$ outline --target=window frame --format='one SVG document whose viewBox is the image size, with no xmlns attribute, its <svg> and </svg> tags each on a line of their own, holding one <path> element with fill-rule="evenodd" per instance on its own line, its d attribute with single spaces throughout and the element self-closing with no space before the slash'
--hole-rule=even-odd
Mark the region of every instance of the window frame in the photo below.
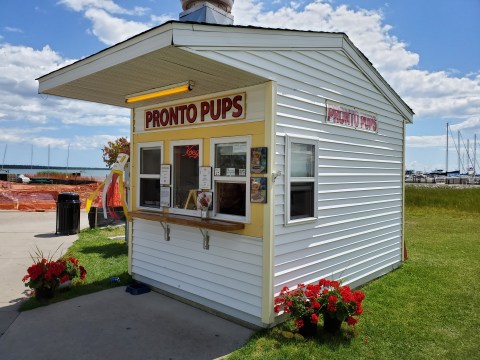
<svg viewBox="0 0 480 360">
<path fill-rule="evenodd" d="M 174 147 L 178 146 L 193 145 L 199 145 L 199 152 L 198 165 L 199 167 L 203 166 L 203 139 L 190 139 L 188 140 L 181 140 L 171 141 L 169 145 L 170 153 L 170 161 L 172 174 L 171 195 L 170 202 L 171 206 L 169 209 L 169 213 L 176 214 L 186 215 L 190 216 L 201 217 L 201 210 L 191 210 L 178 208 L 174 207 L 174 200 L 173 200 L 175 189 L 175 180 Z M 199 180 L 197 177 L 195 190 L 198 190 Z"/>
<path fill-rule="evenodd" d="M 230 137 L 226 137 L 210 138 L 210 162 L 212 169 L 213 212 L 213 217 L 217 219 L 242 223 L 250 223 L 251 215 L 250 192 L 250 177 L 251 175 L 250 170 L 251 136 L 234 136 Z M 237 176 L 215 176 L 215 158 L 216 152 L 215 145 L 220 144 L 239 143 L 237 142 L 246 142 L 246 173 L 245 177 Z M 217 205 L 216 182 L 229 183 L 245 183 L 246 192 L 245 205 L 245 216 L 241 216 L 217 213 L 216 211 Z"/>
<path fill-rule="evenodd" d="M 285 226 L 288 226 L 318 221 L 318 157 L 319 142 L 317 138 L 287 135 L 285 137 L 285 207 L 284 220 Z M 316 196 L 313 206 L 313 216 L 297 219 L 291 219 L 291 183 L 313 183 L 313 192 Z M 297 177 L 291 176 L 292 154 L 292 143 L 307 145 L 314 145 L 314 172 L 313 177 Z"/>
<path fill-rule="evenodd" d="M 163 141 L 157 141 L 155 142 L 142 142 L 137 144 L 137 175 L 136 204 L 138 209 L 156 211 L 163 211 L 163 206 L 156 207 L 152 207 L 146 206 L 140 204 L 141 188 L 141 179 L 157 179 L 160 183 L 160 171 L 157 176 L 157 174 L 141 174 L 142 164 L 142 149 L 155 148 L 160 148 L 160 160 L 159 169 L 163 163 L 164 153 L 164 146 Z"/>
</svg>

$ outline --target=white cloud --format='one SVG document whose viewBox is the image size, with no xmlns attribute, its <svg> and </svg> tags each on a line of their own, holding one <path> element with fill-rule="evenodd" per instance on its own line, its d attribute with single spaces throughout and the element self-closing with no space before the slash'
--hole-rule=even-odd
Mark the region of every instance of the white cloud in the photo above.
<svg viewBox="0 0 480 360">
<path fill-rule="evenodd" d="M 470 134 L 472 132 L 480 132 L 480 116 L 474 116 L 460 123 L 449 126 L 452 131 L 466 130 L 469 130 Z"/>
<path fill-rule="evenodd" d="M 446 146 L 446 135 L 440 135 L 438 136 L 406 136 L 406 143 L 407 147 L 414 148 L 421 148 L 442 147 Z"/>
<path fill-rule="evenodd" d="M 142 7 L 135 7 L 131 10 L 126 9 L 120 6 L 113 1 L 109 0 L 61 0 L 57 3 L 64 5 L 73 10 L 77 12 L 82 12 L 92 8 L 101 9 L 108 12 L 112 14 L 137 15 L 144 15 L 149 9 Z"/>
<path fill-rule="evenodd" d="M 83 12 L 85 17 L 92 22 L 92 28 L 88 29 L 87 33 L 94 35 L 102 42 L 107 45 L 113 45 L 148 29 L 153 25 L 145 23 L 125 19 L 120 16 L 128 15 L 143 16 L 149 12 L 149 9 L 144 7 L 135 7 L 132 9 L 123 8 L 113 1 L 109 0 L 61 0 L 57 2 L 77 12 Z M 163 17 L 152 17 L 153 22 Z"/>
<path fill-rule="evenodd" d="M 92 27 L 91 31 L 99 40 L 108 45 L 112 45 L 131 37 L 150 28 L 148 25 L 132 21 L 125 20 L 111 15 L 104 10 L 91 8 L 85 12 L 85 17 L 89 19 L 92 23 Z"/>
<path fill-rule="evenodd" d="M 82 150 L 99 149 L 110 141 L 112 141 L 119 137 L 112 134 L 105 134 L 86 136 L 80 136 L 76 135 L 72 136 L 65 136 L 60 138 L 51 136 L 42 135 L 46 132 L 59 129 L 52 127 L 37 127 L 19 128 L 9 128 L 8 131 L 4 131 L 0 132 L 0 142 L 6 142 L 16 144 L 25 144 L 25 137 L 29 138 L 28 144 L 34 145 L 35 147 L 44 148 L 48 147 L 62 149 L 78 149 Z"/>
<path fill-rule="evenodd" d="M 356 46 L 360 49 L 395 90 L 416 113 L 416 119 L 423 117 L 435 117 L 440 120 L 447 119 L 465 119 L 480 114 L 480 76 L 478 72 L 469 74 L 461 77 L 453 70 L 432 72 L 416 69 L 419 63 L 420 55 L 408 50 L 409 45 L 390 34 L 391 26 L 385 24 L 382 12 L 378 10 L 351 9 L 344 5 L 334 7 L 330 2 L 317 0 L 309 3 L 302 11 L 295 5 L 286 5 L 274 11 L 264 11 L 266 1 L 240 0 L 235 3 L 233 10 L 236 24 L 251 25 L 268 27 L 335 32 L 345 32 Z"/>
<path fill-rule="evenodd" d="M 121 108 L 53 97 L 38 95 L 38 84 L 36 78 L 71 63 L 73 59 L 64 59 L 47 45 L 39 51 L 30 47 L 5 44 L 0 46 L 0 58 L 5 61 L 0 62 L 0 96 L 2 100 L 0 104 L 0 123 L 22 123 L 27 128 L 29 123 L 46 124 L 53 122 L 69 125 L 77 124 L 83 126 L 108 126 L 112 125 L 124 127 L 129 124 L 129 111 Z"/>
<path fill-rule="evenodd" d="M 17 28 L 11 27 L 5 26 L 7 27 L 4 27 L 5 30 L 9 32 L 22 33 L 23 33 L 23 30 Z"/>
</svg>

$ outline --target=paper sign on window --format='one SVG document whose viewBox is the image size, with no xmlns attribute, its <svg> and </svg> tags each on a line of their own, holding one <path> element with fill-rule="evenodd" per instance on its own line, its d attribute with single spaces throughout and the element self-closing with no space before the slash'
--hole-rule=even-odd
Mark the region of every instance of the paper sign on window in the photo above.
<svg viewBox="0 0 480 360">
<path fill-rule="evenodd" d="M 163 207 L 170 207 L 170 202 L 171 194 L 170 187 L 161 187 L 160 192 L 160 206 Z"/>
<path fill-rule="evenodd" d="M 199 188 L 203 190 L 207 190 L 211 189 L 212 185 L 212 168 L 210 167 L 200 167 L 199 170 Z"/>
<path fill-rule="evenodd" d="M 160 184 L 163 185 L 170 185 L 171 183 L 171 165 L 166 164 L 166 165 L 161 164 L 160 177 Z"/>
</svg>

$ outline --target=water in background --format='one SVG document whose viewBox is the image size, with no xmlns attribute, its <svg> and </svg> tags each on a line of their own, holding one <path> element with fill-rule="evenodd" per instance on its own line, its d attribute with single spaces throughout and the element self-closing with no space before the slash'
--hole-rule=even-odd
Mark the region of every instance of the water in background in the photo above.
<svg viewBox="0 0 480 360">
<path fill-rule="evenodd" d="M 29 174 L 33 175 L 38 173 L 47 171 L 48 172 L 73 173 L 80 173 L 80 176 L 84 177 L 88 177 L 105 178 L 110 172 L 110 170 L 106 168 L 104 169 L 92 168 L 94 169 L 84 168 L 79 168 L 81 169 L 71 167 L 67 168 L 47 168 L 49 167 L 41 168 L 9 168 L 5 167 L 4 170 L 8 170 L 9 174 L 18 174 L 16 175 L 25 174 Z M 0 170 L 0 173 L 5 173 L 5 171 Z"/>
</svg>

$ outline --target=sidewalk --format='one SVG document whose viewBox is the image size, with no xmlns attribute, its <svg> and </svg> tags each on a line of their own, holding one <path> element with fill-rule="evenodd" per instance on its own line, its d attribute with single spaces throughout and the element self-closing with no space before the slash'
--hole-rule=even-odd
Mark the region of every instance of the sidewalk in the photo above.
<svg viewBox="0 0 480 360">
<path fill-rule="evenodd" d="M 125 292 L 124 286 L 87 295 L 28 311 L 22 312 L 0 340 L 0 359 L 5 360 L 33 359 L 38 360 L 61 360 L 65 359 L 78 360 L 115 359 L 146 360 L 151 359 L 194 360 L 206 360 L 215 359 L 228 354 L 244 344 L 253 333 L 251 330 L 155 292 L 135 296 Z"/>
<path fill-rule="evenodd" d="M 0 329 L 0 336 L 4 333 L 18 314 L 17 310 L 20 302 L 25 299 L 29 289 L 25 287 L 21 280 L 26 273 L 27 268 L 33 263 L 29 254 L 33 254 L 37 246 L 45 255 L 53 254 L 60 245 L 60 248 L 55 255 L 59 257 L 69 248 L 74 241 L 78 239 L 78 235 L 55 235 L 56 221 L 56 212 L 31 212 L 9 211 L 0 211 Z M 88 228 L 88 215 L 82 209 L 80 223 L 81 228 Z"/>
<path fill-rule="evenodd" d="M 226 355 L 243 345 L 254 332 L 246 328 L 155 292 L 135 296 L 125 292 L 124 286 L 91 294 L 28 311 L 17 313 L 18 304 L 25 296 L 25 288 L 21 280 L 31 262 L 28 253 L 35 249 L 35 244 L 46 253 L 53 251 L 62 243 L 62 253 L 77 239 L 77 235 L 65 236 L 55 236 L 55 213 L 30 213 L 11 211 L 0 211 L 0 286 L 7 291 L 0 292 L 0 360 L 34 359 L 39 360 L 72 359 L 123 359 L 210 360 Z M 81 228 L 87 227 L 86 213 L 82 212 Z"/>
</svg>

